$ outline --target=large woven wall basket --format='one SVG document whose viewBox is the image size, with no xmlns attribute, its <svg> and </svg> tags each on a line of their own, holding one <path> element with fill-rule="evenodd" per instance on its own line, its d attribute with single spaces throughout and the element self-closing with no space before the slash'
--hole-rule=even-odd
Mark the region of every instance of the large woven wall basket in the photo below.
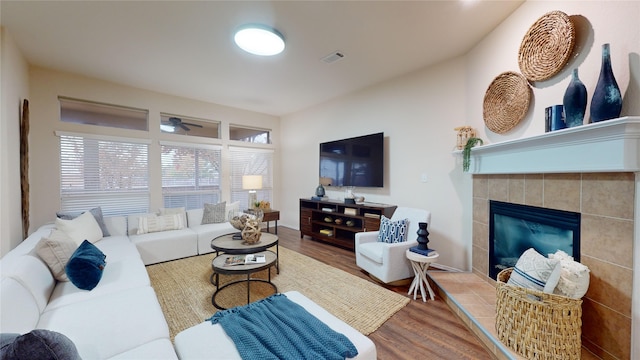
<svg viewBox="0 0 640 360">
<path fill-rule="evenodd" d="M 528 111 L 530 102 L 531 94 L 529 83 L 523 75 L 516 72 L 508 71 L 500 74 L 493 80 L 486 91 L 483 104 L 483 116 L 486 126 L 492 131 L 499 134 L 503 134 L 509 131 L 513 128 L 524 118 Z"/>
<path fill-rule="evenodd" d="M 581 332 L 582 300 L 551 294 L 507 284 L 513 268 L 508 268 L 500 272 L 497 277 L 496 294 L 497 299 L 496 308 L 496 331 L 501 342 L 520 355 L 528 359 L 554 359 L 581 359 Z"/>
</svg>

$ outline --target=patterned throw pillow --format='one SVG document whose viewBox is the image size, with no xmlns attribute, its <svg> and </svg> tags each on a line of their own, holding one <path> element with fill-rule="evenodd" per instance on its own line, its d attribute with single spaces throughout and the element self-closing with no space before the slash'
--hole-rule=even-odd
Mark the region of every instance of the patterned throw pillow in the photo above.
<svg viewBox="0 0 640 360">
<path fill-rule="evenodd" d="M 138 230 L 137 234 L 141 234 L 164 231 L 171 230 L 178 230 L 182 229 L 186 226 L 183 221 L 183 216 L 180 214 L 175 214 L 158 216 L 154 214 L 146 216 L 140 216 L 138 220 Z"/>
<path fill-rule="evenodd" d="M 518 260 L 511 274 L 507 284 L 523 287 L 547 293 L 553 293 L 556 286 L 558 284 L 561 272 L 561 265 L 559 260 L 555 259 L 549 259 L 540 255 L 535 249 L 531 248 L 523 253 Z"/>
<path fill-rule="evenodd" d="M 381 222 L 377 241 L 379 242 L 392 243 L 406 242 L 407 236 L 409 221 L 408 219 L 404 219 L 396 221 L 392 221 L 388 218 L 383 215 L 381 219 Z"/>
<path fill-rule="evenodd" d="M 226 201 L 216 204 L 211 204 L 205 203 L 203 213 L 203 218 L 201 224 L 209 224 L 222 223 L 227 221 L 226 205 Z"/>
</svg>

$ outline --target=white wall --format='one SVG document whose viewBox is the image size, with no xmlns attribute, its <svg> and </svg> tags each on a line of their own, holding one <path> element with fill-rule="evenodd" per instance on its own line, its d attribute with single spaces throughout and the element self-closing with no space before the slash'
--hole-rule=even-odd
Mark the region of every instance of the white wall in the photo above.
<svg viewBox="0 0 640 360">
<path fill-rule="evenodd" d="M 456 142 L 455 127 L 466 123 L 464 106 L 465 80 L 464 59 L 458 58 L 393 80 L 288 116 L 282 118 L 282 143 L 280 147 L 283 167 L 282 180 L 281 223 L 289 227 L 299 229 L 299 199 L 312 196 L 318 183 L 318 148 L 320 142 L 383 131 L 385 135 L 385 188 L 355 188 L 355 194 L 365 196 L 366 201 L 429 209 L 433 213 L 430 228 L 430 247 L 440 250 L 440 263 L 462 269 L 470 269 L 470 232 L 460 225 L 466 217 L 463 210 L 471 199 L 469 176 L 462 173 L 458 159 L 452 155 Z M 344 190 L 328 188 L 327 196 L 341 200 Z M 427 182 L 420 182 L 423 172 L 427 177 Z"/>
<path fill-rule="evenodd" d="M 469 124 L 480 131 L 479 135 L 488 143 L 493 143 L 513 139 L 527 137 L 544 133 L 544 109 L 549 106 L 562 103 L 562 98 L 571 79 L 571 73 L 574 68 L 578 68 L 580 78 L 587 88 L 588 98 L 585 122 L 588 122 L 590 102 L 600 73 L 602 44 L 610 42 L 612 67 L 615 77 L 623 95 L 623 107 L 621 116 L 640 115 L 640 1 L 567 1 L 563 2 L 527 1 L 470 52 L 467 55 L 468 86 L 466 90 L 467 108 Z M 552 10 L 564 11 L 577 25 L 575 53 L 560 73 L 545 81 L 532 83 L 532 96 L 528 114 L 512 131 L 503 135 L 493 133 L 484 126 L 482 111 L 484 95 L 490 83 L 496 76 L 505 71 L 515 71 L 520 72 L 518 64 L 518 52 L 522 39 L 530 27 L 539 17 Z"/>
<path fill-rule="evenodd" d="M 1 110 L 0 117 L 0 257 L 19 244 L 22 239 L 22 231 L 20 171 L 19 140 L 22 103 L 24 99 L 28 98 L 28 65 L 8 32 L 0 27 L 0 106 Z"/>
<path fill-rule="evenodd" d="M 160 112 L 222 121 L 221 132 L 224 140 L 209 140 L 210 143 L 221 144 L 225 147 L 234 142 L 228 141 L 228 127 L 230 123 L 272 129 L 274 143 L 279 142 L 279 119 L 273 116 L 147 91 L 72 74 L 57 72 L 40 68 L 32 68 L 30 72 L 30 86 L 32 130 L 31 163 L 30 162 L 32 199 L 38 199 L 31 209 L 31 230 L 33 231 L 43 224 L 54 220 L 60 205 L 59 190 L 59 138 L 53 133 L 58 130 L 82 133 L 97 133 L 105 135 L 147 139 L 152 139 L 149 154 L 151 161 L 149 169 L 151 198 L 150 210 L 153 211 L 162 206 L 161 185 L 160 148 L 157 140 L 192 141 L 193 137 L 184 136 L 180 137 L 160 132 Z M 59 121 L 59 107 L 58 96 L 62 96 L 145 109 L 149 109 L 149 132 L 66 123 Z M 274 183 L 278 182 L 279 167 L 278 158 L 278 151 L 276 148 L 274 170 Z M 226 190 L 229 178 L 222 178 L 222 188 Z M 223 149 L 223 173 L 226 169 L 226 153 Z M 231 194 L 227 191 L 222 194 L 222 200 L 228 200 Z M 274 199 L 278 198 L 277 189 L 274 189 Z M 277 206 L 276 199 L 273 206 Z"/>
</svg>

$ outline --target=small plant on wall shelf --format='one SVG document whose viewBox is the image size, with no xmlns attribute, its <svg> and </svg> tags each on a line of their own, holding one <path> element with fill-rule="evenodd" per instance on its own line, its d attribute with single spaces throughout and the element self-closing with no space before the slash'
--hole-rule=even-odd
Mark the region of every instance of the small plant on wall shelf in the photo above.
<svg viewBox="0 0 640 360">
<path fill-rule="evenodd" d="M 463 171 L 466 172 L 469 170 L 470 164 L 471 148 L 477 145 L 481 145 L 483 144 L 483 140 L 479 138 L 475 137 L 470 137 L 467 141 L 463 149 Z"/>
</svg>

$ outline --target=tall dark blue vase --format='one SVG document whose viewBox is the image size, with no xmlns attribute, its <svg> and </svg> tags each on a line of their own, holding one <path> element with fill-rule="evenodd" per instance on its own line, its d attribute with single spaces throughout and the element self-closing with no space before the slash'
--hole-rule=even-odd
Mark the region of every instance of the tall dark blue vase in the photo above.
<svg viewBox="0 0 640 360">
<path fill-rule="evenodd" d="M 574 68 L 572 75 L 572 79 L 565 92 L 563 99 L 563 106 L 565 117 L 565 121 L 566 127 L 573 127 L 582 125 L 586 109 L 587 99 L 587 91 L 585 85 L 580 80 L 578 76 L 578 69 Z"/>
<path fill-rule="evenodd" d="M 622 98 L 621 93 L 614 76 L 611 65 L 610 56 L 610 48 L 608 43 L 602 45 L 602 65 L 600 75 L 592 98 L 590 110 L 590 122 L 598 122 L 619 117 L 622 106 Z"/>
</svg>

